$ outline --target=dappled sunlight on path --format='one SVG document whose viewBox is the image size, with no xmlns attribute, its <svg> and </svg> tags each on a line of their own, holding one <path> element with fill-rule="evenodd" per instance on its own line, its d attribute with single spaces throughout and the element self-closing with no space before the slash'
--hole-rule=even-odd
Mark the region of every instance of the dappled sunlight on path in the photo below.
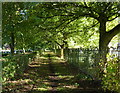
<svg viewBox="0 0 120 93">
<path fill-rule="evenodd" d="M 98 84 L 95 82 L 94 81 L 95 85 L 94 83 L 95 86 L 92 85 L 90 80 L 86 81 L 87 80 L 80 80 L 77 78 L 75 77 L 77 76 L 75 72 L 76 72 L 75 69 L 71 69 L 67 62 L 66 62 L 58 57 L 56 57 L 54 53 L 50 52 L 45 52 L 45 53 L 42 57 L 38 57 L 33 61 L 30 63 L 28 68 L 24 73 L 20 80 L 8 82 L 11 85 L 8 87 L 3 88 L 9 90 L 4 93 L 105 93 L 101 89 L 99 92 L 99 83 L 97 87 L 96 85 Z M 106 92 L 106 93 L 110 93 L 111 92 Z"/>
</svg>

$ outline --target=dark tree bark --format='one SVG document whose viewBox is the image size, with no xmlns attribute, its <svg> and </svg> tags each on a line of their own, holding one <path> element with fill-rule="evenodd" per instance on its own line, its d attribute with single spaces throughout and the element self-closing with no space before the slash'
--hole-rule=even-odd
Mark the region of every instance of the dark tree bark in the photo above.
<svg viewBox="0 0 120 93">
<path fill-rule="evenodd" d="M 119 24 L 111 30 L 107 32 L 106 29 L 107 17 L 104 16 L 104 14 L 102 14 L 100 15 L 98 20 L 100 24 L 99 29 L 99 53 L 100 57 L 99 62 L 102 62 L 103 64 L 101 68 L 100 66 L 100 74 L 101 72 L 100 76 L 101 78 L 106 69 L 107 65 L 107 56 L 106 58 L 108 51 L 108 45 L 112 38 L 120 32 L 120 24 Z"/>
<path fill-rule="evenodd" d="M 106 56 L 107 52 L 107 48 L 108 44 L 107 45 L 108 42 L 106 40 L 106 21 L 102 21 L 105 19 L 101 17 L 99 21 L 100 21 L 99 34 L 99 49 L 100 59 L 102 59 L 102 61 L 106 62 L 107 61 Z"/>
<path fill-rule="evenodd" d="M 12 31 L 10 36 L 11 40 L 10 46 L 11 50 L 11 55 L 14 55 L 14 46 L 15 40 L 14 33 Z"/>
<path fill-rule="evenodd" d="M 111 30 L 107 32 L 106 31 L 106 22 L 108 22 L 103 20 L 106 20 L 101 18 L 99 22 L 100 22 L 99 35 L 100 33 L 99 40 L 99 50 L 100 58 L 100 62 L 103 62 L 104 64 L 102 68 L 100 68 L 102 73 L 103 72 L 104 72 L 105 69 L 107 65 L 107 60 L 106 56 L 108 52 L 108 45 L 110 41 L 111 41 L 113 37 L 119 33 L 120 33 L 120 24 L 119 24 Z"/>
<path fill-rule="evenodd" d="M 120 24 L 119 24 L 111 30 L 107 32 L 105 31 L 103 31 L 103 28 L 102 27 L 104 26 L 99 26 L 102 28 L 102 31 L 100 28 L 101 31 L 100 32 L 99 44 L 99 48 L 100 52 L 103 52 L 103 56 L 102 57 L 106 59 L 105 56 L 106 58 L 106 54 L 108 51 L 108 45 L 110 41 L 111 41 L 113 37 L 119 33 L 120 33 Z"/>
</svg>

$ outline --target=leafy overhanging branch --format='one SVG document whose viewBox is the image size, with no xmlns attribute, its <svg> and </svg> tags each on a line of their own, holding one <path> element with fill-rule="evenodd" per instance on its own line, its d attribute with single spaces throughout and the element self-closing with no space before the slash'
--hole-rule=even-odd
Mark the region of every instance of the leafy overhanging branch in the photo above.
<svg viewBox="0 0 120 93">
<path fill-rule="evenodd" d="M 120 24 L 118 24 L 118 25 L 114 27 L 114 28 L 107 32 L 106 33 L 110 36 L 112 37 L 119 33 L 120 33 Z"/>
</svg>

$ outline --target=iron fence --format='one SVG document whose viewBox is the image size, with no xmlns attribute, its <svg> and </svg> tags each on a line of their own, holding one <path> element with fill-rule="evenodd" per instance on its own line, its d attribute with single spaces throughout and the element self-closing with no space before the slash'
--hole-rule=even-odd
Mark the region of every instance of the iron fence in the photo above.
<svg viewBox="0 0 120 93">
<path fill-rule="evenodd" d="M 98 79 L 99 77 L 99 72 L 100 68 L 99 70 L 100 55 L 99 49 L 97 48 L 88 49 L 78 48 L 77 49 L 73 48 L 74 49 L 65 49 L 64 52 L 64 57 L 67 62 L 73 66 L 79 69 L 80 70 L 81 70 L 89 75 L 95 79 Z M 109 49 L 109 51 L 108 51 L 110 55 L 114 55 L 112 56 L 111 57 L 111 58 L 118 57 L 119 55 L 119 51 L 116 49 L 112 50 L 114 49 Z M 60 54 L 60 49 L 57 49 L 56 52 L 59 56 Z"/>
</svg>

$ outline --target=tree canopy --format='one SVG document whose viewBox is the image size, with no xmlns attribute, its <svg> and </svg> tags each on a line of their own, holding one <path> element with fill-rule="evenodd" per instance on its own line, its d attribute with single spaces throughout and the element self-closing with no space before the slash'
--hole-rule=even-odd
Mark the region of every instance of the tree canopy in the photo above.
<svg viewBox="0 0 120 93">
<path fill-rule="evenodd" d="M 113 23 L 115 19 L 119 17 L 118 8 L 118 3 L 116 2 L 46 2 L 34 3 L 30 2 L 22 3 L 15 2 L 17 3 L 9 3 L 7 2 L 2 4 L 3 6 L 3 42 L 10 44 L 11 48 L 15 47 L 22 48 L 32 48 L 36 46 L 37 47 L 45 45 L 49 43 L 51 45 L 56 45 L 60 47 L 64 46 L 64 48 L 69 46 L 70 41 L 72 40 L 75 42 L 80 43 L 85 45 L 86 42 L 86 44 L 92 41 L 91 37 L 95 35 L 98 37 L 95 39 L 99 39 L 99 44 L 97 42 L 92 45 L 96 44 L 94 45 L 98 46 L 99 45 L 99 49 L 102 50 L 106 50 L 108 45 L 112 38 L 120 32 L 120 24 L 115 24 Z M 110 27 L 106 26 L 109 22 L 112 26 Z M 89 43 L 88 46 L 90 45 Z"/>
</svg>

